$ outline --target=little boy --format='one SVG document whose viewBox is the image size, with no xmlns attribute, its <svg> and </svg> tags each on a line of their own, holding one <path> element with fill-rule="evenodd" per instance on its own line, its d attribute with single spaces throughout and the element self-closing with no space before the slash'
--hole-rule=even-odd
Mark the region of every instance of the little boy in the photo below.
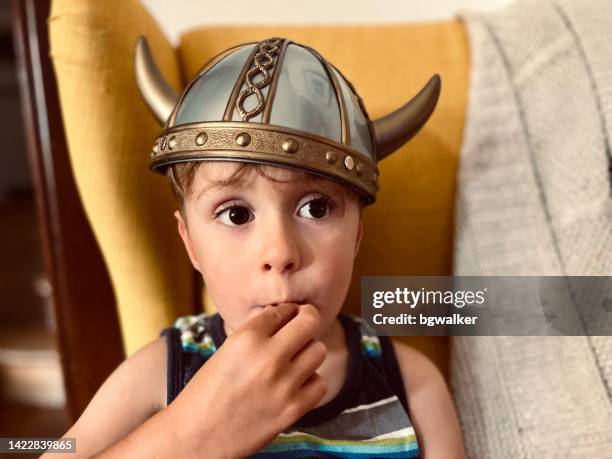
<svg viewBox="0 0 612 459">
<path fill-rule="evenodd" d="M 179 203 L 178 230 L 194 268 L 200 272 L 218 313 L 181 317 L 158 338 L 122 363 L 100 388 L 85 411 L 64 437 L 76 437 L 78 457 L 381 457 L 463 458 L 464 454 L 459 424 L 448 389 L 439 371 L 425 356 L 409 347 L 376 334 L 357 317 L 341 313 L 361 240 L 363 208 L 374 203 L 378 182 L 377 162 L 407 142 L 427 121 L 437 102 L 440 86 L 437 75 L 406 105 L 383 119 L 372 122 L 350 82 L 314 50 L 278 37 L 259 42 L 239 45 L 215 57 L 195 77 L 179 99 L 165 83 L 143 38 L 138 42 L 135 64 L 137 80 L 146 103 L 166 128 L 152 149 L 152 168 L 167 175 Z"/>
</svg>

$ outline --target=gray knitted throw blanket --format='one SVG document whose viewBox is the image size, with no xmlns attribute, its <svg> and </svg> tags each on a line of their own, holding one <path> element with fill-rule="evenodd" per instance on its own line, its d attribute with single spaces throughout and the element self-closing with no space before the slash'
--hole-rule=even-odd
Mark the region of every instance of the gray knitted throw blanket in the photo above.
<svg viewBox="0 0 612 459">
<path fill-rule="evenodd" d="M 454 275 L 612 275 L 612 0 L 522 0 L 493 13 L 460 12 L 467 28 L 471 55 L 471 69 L 467 121 L 461 153 L 457 188 Z M 612 458 L 612 336 L 570 337 L 499 337 L 453 337 L 451 343 L 451 385 L 463 430 L 468 456 L 474 458 Z"/>
</svg>

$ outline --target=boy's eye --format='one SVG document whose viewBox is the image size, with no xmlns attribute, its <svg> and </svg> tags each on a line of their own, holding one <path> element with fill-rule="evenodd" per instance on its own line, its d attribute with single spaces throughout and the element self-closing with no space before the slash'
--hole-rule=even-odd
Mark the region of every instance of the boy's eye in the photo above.
<svg viewBox="0 0 612 459">
<path fill-rule="evenodd" d="M 323 197 L 309 200 L 305 205 L 301 207 L 299 212 L 300 216 L 304 216 L 306 218 L 321 219 L 327 216 L 335 207 L 335 203 L 330 198 Z M 310 218 L 304 213 L 308 213 L 312 216 Z"/>
<path fill-rule="evenodd" d="M 310 219 L 321 219 L 326 217 L 336 206 L 335 202 L 329 198 L 325 197 L 320 197 L 309 201 L 301 207 L 298 213 L 301 216 Z M 251 219 L 252 215 L 249 209 L 244 206 L 233 204 L 219 211 L 215 214 L 215 218 L 220 219 L 223 224 L 230 226 L 239 226 L 248 223 Z"/>
<path fill-rule="evenodd" d="M 221 218 L 222 223 L 232 226 L 237 226 L 245 224 L 249 221 L 250 213 L 249 209 L 243 206 L 237 205 L 233 205 L 220 211 L 216 214 L 216 218 Z"/>
</svg>

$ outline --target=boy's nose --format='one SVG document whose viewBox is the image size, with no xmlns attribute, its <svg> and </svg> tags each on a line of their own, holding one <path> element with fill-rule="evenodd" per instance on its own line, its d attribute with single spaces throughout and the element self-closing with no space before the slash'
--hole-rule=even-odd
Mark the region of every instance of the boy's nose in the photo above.
<svg viewBox="0 0 612 459">
<path fill-rule="evenodd" d="M 286 274 L 294 271 L 298 269 L 300 264 L 300 259 L 299 242 L 290 223 L 284 222 L 279 218 L 269 224 L 262 235 L 263 241 L 260 257 L 263 272 L 268 272 L 275 271 L 280 274 Z"/>
</svg>

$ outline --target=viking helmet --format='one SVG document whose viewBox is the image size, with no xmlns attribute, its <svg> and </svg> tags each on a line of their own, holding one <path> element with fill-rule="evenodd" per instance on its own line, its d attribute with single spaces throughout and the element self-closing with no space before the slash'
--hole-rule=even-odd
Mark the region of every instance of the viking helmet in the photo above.
<svg viewBox="0 0 612 459">
<path fill-rule="evenodd" d="M 377 163 L 409 141 L 427 121 L 435 108 L 440 92 L 440 78 L 437 74 L 407 103 L 395 111 L 372 122 L 363 103 L 352 85 L 339 70 L 313 49 L 284 38 L 273 38 L 232 47 L 210 60 L 189 83 L 180 97 L 165 80 L 156 64 L 145 38 L 140 37 L 135 48 L 135 75 L 140 92 L 151 111 L 165 129 L 155 142 L 151 154 L 151 169 L 163 173 L 165 166 L 180 162 L 210 160 L 225 160 L 269 164 L 297 168 L 340 181 L 364 195 L 369 205 L 375 202 L 379 174 Z"/>
</svg>

